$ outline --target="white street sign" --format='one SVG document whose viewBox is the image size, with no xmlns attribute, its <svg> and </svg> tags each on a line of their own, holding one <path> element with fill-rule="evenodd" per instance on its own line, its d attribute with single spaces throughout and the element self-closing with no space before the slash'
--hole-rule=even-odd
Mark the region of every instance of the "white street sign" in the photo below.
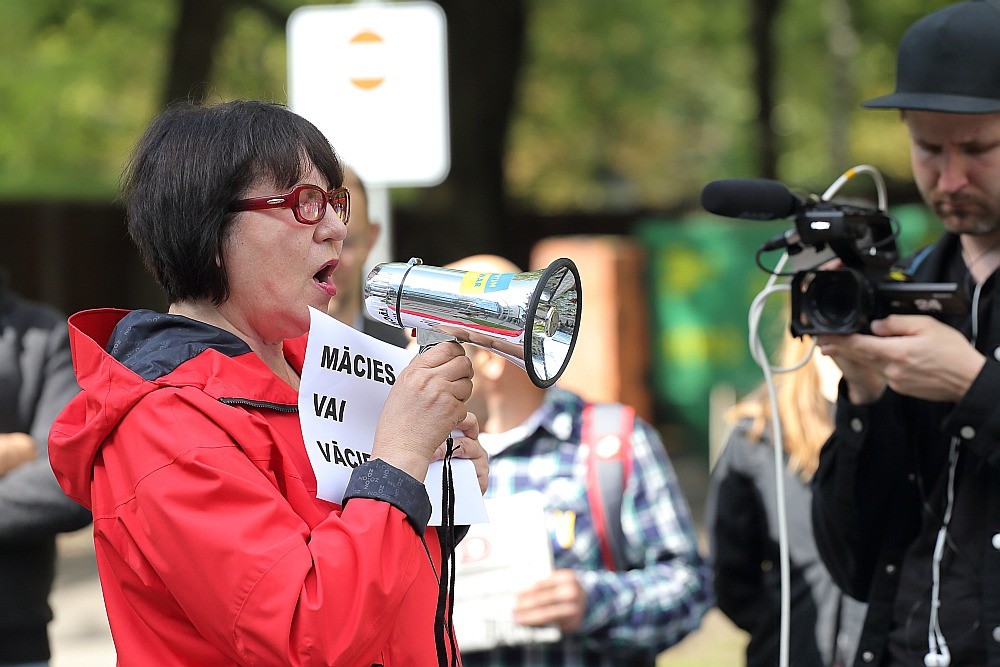
<svg viewBox="0 0 1000 667">
<path fill-rule="evenodd" d="M 307 6 L 294 10 L 288 22 L 289 107 L 317 125 L 347 164 L 351 165 L 367 185 L 392 187 L 436 185 L 446 178 L 450 165 L 447 77 L 446 21 L 442 8 L 431 2 L 368 2 L 341 5 Z"/>
</svg>

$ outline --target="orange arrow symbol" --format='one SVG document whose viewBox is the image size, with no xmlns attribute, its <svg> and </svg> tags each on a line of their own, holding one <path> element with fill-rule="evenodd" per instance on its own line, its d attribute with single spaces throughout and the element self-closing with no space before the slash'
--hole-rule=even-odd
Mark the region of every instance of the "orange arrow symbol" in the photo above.
<svg viewBox="0 0 1000 667">
<path fill-rule="evenodd" d="M 384 43 L 384 40 L 377 34 L 369 30 L 360 32 L 350 39 L 350 44 L 357 45 L 379 45 Z M 351 83 L 362 90 L 371 90 L 376 88 L 386 81 L 384 77 L 367 76 L 367 77 L 350 78 Z"/>
</svg>

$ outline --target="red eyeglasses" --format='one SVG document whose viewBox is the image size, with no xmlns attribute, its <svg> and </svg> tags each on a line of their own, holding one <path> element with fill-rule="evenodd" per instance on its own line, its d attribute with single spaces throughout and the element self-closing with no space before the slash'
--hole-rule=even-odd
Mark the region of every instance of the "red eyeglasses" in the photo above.
<svg viewBox="0 0 1000 667">
<path fill-rule="evenodd" d="M 350 217 L 350 197 L 348 188 L 341 187 L 325 191 L 316 185 L 302 184 L 285 194 L 250 198 L 237 201 L 231 204 L 229 211 L 248 211 L 278 208 L 291 208 L 295 218 L 300 224 L 315 225 L 325 217 L 328 203 L 339 219 L 346 225 Z"/>
</svg>

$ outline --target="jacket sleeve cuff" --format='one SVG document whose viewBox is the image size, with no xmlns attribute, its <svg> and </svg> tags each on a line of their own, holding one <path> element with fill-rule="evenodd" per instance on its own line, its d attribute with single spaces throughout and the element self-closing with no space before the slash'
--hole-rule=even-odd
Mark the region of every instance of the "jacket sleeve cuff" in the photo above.
<svg viewBox="0 0 1000 667">
<path fill-rule="evenodd" d="M 431 505 L 424 485 L 411 476 L 380 459 L 372 459 L 354 469 L 345 491 L 343 504 L 345 508 L 351 498 L 363 498 L 387 502 L 404 513 L 418 535 L 423 536 L 431 515 Z"/>
<path fill-rule="evenodd" d="M 1000 437 L 1000 417 L 996 409 L 996 398 L 1000 391 L 1000 364 L 988 358 L 986 363 L 966 393 L 943 423 L 943 428 L 946 433 L 957 435 L 966 441 L 986 459 L 994 457 L 1000 462 L 1000 456 L 997 456 L 995 444 Z"/>
<path fill-rule="evenodd" d="M 1000 389 L 1000 365 L 988 358 L 983 367 L 963 397 L 956 404 L 955 409 L 949 417 L 944 428 L 958 424 L 974 423 L 978 425 L 986 420 L 994 411 L 996 407 L 996 397 Z"/>
</svg>

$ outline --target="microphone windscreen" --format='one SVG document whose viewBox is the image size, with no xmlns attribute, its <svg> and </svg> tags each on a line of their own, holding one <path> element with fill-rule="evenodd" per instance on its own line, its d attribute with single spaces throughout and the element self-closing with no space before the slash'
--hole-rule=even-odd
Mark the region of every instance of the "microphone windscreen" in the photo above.
<svg viewBox="0 0 1000 667">
<path fill-rule="evenodd" d="M 701 195 L 702 208 L 711 213 L 726 217 L 759 220 L 769 220 L 785 218 L 794 214 L 802 207 L 802 201 L 797 197 L 783 184 L 777 181 L 768 179 L 724 179 L 708 183 L 703 189 Z"/>
</svg>

